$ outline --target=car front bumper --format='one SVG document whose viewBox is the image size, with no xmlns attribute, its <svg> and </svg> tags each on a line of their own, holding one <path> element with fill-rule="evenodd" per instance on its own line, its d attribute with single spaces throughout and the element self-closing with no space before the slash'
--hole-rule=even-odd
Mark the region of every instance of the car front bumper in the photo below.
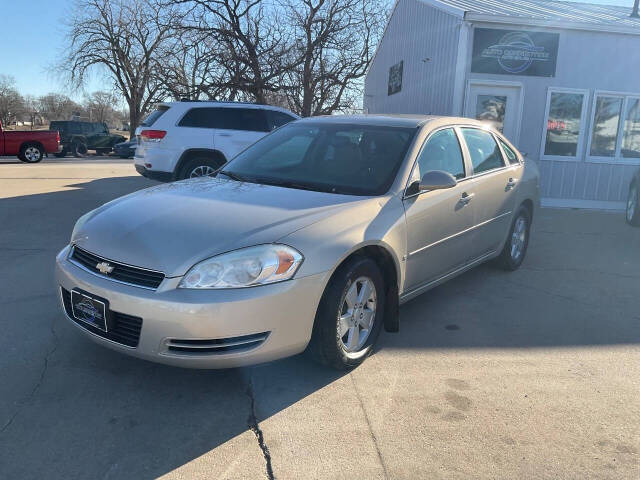
<svg viewBox="0 0 640 480">
<path fill-rule="evenodd" d="M 248 288 L 215 290 L 190 290 L 176 288 L 181 277 L 166 278 L 156 291 L 119 283 L 87 271 L 68 260 L 69 246 L 58 254 L 56 261 L 55 278 L 63 311 L 72 324 L 97 343 L 129 355 L 156 362 L 190 368 L 229 368 L 265 362 L 297 354 L 305 349 L 310 339 L 317 307 L 328 278 L 328 274 L 320 274 L 269 285 Z M 108 300 L 110 312 L 143 319 L 137 344 L 134 348 L 109 339 L 100 333 L 93 332 L 71 317 L 64 304 L 63 293 L 78 289 Z M 247 338 L 252 340 L 248 347 L 244 347 Z M 212 344 L 214 348 L 203 348 Z"/>
</svg>

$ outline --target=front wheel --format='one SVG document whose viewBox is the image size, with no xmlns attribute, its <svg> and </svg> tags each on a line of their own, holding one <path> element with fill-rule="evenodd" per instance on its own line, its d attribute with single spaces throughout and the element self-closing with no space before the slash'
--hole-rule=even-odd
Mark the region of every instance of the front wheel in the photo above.
<svg viewBox="0 0 640 480">
<path fill-rule="evenodd" d="M 41 161 L 44 155 L 43 149 L 37 145 L 32 144 L 30 145 L 26 145 L 21 148 L 18 158 L 24 162 L 31 163 L 37 163 Z"/>
<path fill-rule="evenodd" d="M 362 257 L 351 260 L 339 268 L 333 276 L 324 293 L 317 311 L 311 340 L 308 351 L 314 359 L 320 363 L 341 370 L 358 366 L 371 353 L 380 333 L 385 307 L 385 294 L 383 277 L 376 263 L 369 258 Z"/>
<path fill-rule="evenodd" d="M 194 158 L 187 161 L 182 168 L 178 177 L 178 180 L 208 176 L 213 176 L 217 169 L 221 167 L 224 162 L 218 161 L 205 157 L 201 157 L 199 158 Z"/>
<path fill-rule="evenodd" d="M 505 270 L 509 271 L 513 271 L 519 268 L 525 257 L 529 241 L 531 221 L 531 215 L 528 209 L 524 206 L 520 206 L 515 216 L 511 226 L 507 240 L 501 253 L 497 260 L 498 265 Z"/>
<path fill-rule="evenodd" d="M 630 188 L 627 201 L 626 212 L 626 220 L 630 225 L 635 226 L 640 226 L 640 190 L 635 182 Z"/>
</svg>

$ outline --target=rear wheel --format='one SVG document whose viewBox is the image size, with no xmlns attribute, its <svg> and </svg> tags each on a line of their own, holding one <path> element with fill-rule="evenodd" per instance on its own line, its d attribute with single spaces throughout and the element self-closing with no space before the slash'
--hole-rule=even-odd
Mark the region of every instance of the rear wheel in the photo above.
<svg viewBox="0 0 640 480">
<path fill-rule="evenodd" d="M 349 261 L 338 269 L 332 278 L 323 295 L 316 316 L 311 340 L 308 351 L 315 360 L 325 365 L 342 370 L 357 366 L 371 353 L 379 335 L 383 321 L 385 302 L 384 280 L 376 263 L 369 258 L 359 257 Z"/>
<path fill-rule="evenodd" d="M 640 226 L 640 190 L 637 184 L 633 183 L 630 188 L 627 201 L 626 212 L 626 221 L 631 225 L 636 226 Z"/>
<path fill-rule="evenodd" d="M 31 163 L 37 163 L 41 161 L 44 155 L 42 147 L 36 144 L 27 144 L 22 146 L 19 153 L 18 158 L 24 162 Z"/>
<path fill-rule="evenodd" d="M 223 165 L 224 161 L 214 159 L 207 157 L 197 157 L 189 160 L 184 164 L 178 176 L 179 180 L 198 177 L 211 176 L 215 173 L 215 171 Z"/>
<path fill-rule="evenodd" d="M 82 158 L 86 157 L 88 149 L 87 148 L 86 144 L 82 143 L 74 143 L 71 147 L 72 154 L 77 158 Z"/>
<path fill-rule="evenodd" d="M 497 259 L 497 264 L 506 271 L 513 271 L 519 268 L 525 257 L 529 242 L 531 219 L 531 215 L 528 209 L 522 205 L 518 210 L 512 223 L 506 243 L 500 255 Z"/>
</svg>

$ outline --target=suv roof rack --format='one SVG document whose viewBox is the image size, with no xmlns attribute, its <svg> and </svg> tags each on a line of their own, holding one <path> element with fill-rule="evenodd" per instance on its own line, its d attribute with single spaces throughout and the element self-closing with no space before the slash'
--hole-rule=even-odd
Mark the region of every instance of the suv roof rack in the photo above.
<svg viewBox="0 0 640 480">
<path fill-rule="evenodd" d="M 178 101 L 182 102 L 197 103 L 197 102 L 218 103 L 227 103 L 238 104 L 257 105 L 261 105 L 256 102 L 231 101 L 209 100 L 193 100 L 186 98 L 182 98 Z"/>
</svg>

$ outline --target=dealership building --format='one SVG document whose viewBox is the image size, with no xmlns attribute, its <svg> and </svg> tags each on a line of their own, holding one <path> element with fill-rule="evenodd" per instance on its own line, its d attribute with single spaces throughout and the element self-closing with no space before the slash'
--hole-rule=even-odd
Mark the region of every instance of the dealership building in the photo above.
<svg viewBox="0 0 640 480">
<path fill-rule="evenodd" d="M 541 0 L 397 0 L 365 82 L 364 108 L 367 113 L 413 113 L 462 116 L 483 119 L 499 128 L 529 159 L 537 162 L 541 172 L 542 205 L 572 207 L 623 209 L 631 177 L 640 166 L 640 19 L 631 15 L 631 7 L 623 7 Z"/>
</svg>

